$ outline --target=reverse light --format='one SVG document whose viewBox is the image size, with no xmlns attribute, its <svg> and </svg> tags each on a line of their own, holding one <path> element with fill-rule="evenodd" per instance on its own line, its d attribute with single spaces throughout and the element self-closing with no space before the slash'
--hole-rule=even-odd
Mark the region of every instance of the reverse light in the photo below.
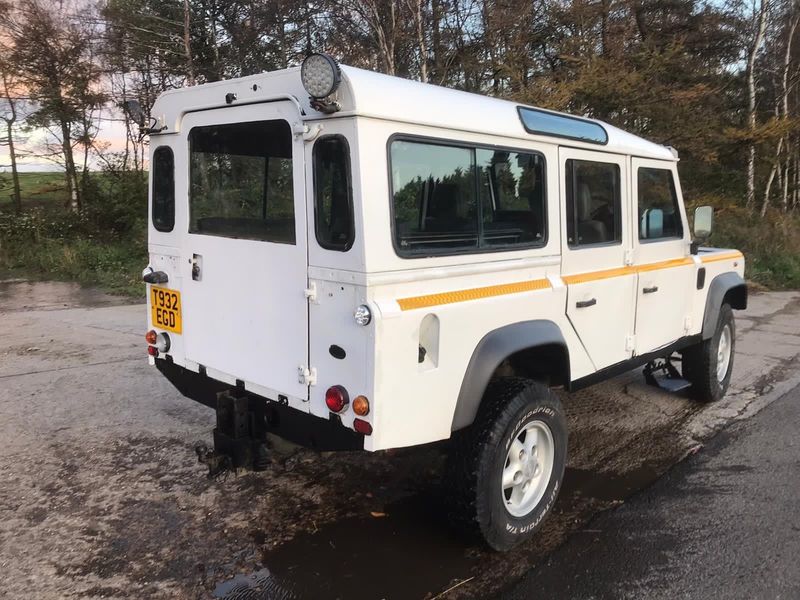
<svg viewBox="0 0 800 600">
<path fill-rule="evenodd" d="M 326 391 L 325 400 L 327 406 L 333 413 L 340 413 L 346 408 L 349 403 L 349 397 L 345 388 L 339 385 L 336 385 L 331 387 Z"/>
<path fill-rule="evenodd" d="M 369 403 L 368 399 L 363 395 L 359 395 L 354 399 L 353 404 L 353 410 L 356 415 L 360 416 L 364 416 L 368 415 L 370 410 Z"/>
<path fill-rule="evenodd" d="M 159 352 L 165 353 L 169 351 L 171 346 L 171 341 L 169 335 L 165 332 L 157 334 L 156 338 L 155 345 Z"/>
<path fill-rule="evenodd" d="M 311 97 L 317 99 L 321 99 L 326 97 L 335 92 L 341 81 L 341 72 L 338 64 L 331 56 L 321 53 L 313 53 L 306 57 L 301 66 L 301 78 L 303 86 Z"/>
<path fill-rule="evenodd" d="M 147 343 L 151 345 L 155 345 L 157 342 L 157 335 L 156 331 L 152 330 L 151 330 L 146 333 L 145 338 Z"/>
<path fill-rule="evenodd" d="M 155 358 L 159 356 L 159 351 L 157 347 L 150 345 L 152 346 L 148 346 L 147 350 L 149 355 Z"/>
<path fill-rule="evenodd" d="M 362 419 L 356 418 L 353 422 L 353 426 L 356 432 L 360 433 L 364 435 L 371 435 L 373 430 L 370 423 Z"/>
<path fill-rule="evenodd" d="M 372 316 L 370 310 L 368 306 L 362 304 L 356 308 L 354 312 L 354 316 L 355 322 L 359 325 L 364 326 L 368 325 L 371 321 Z"/>
</svg>

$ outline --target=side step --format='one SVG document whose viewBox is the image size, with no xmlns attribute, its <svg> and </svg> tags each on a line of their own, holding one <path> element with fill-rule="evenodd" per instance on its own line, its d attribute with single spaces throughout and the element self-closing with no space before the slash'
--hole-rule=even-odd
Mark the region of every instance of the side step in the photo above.
<svg viewBox="0 0 800 600">
<path fill-rule="evenodd" d="M 671 358 L 669 358 L 655 360 L 645 365 L 643 372 L 646 383 L 672 393 L 681 391 L 690 387 L 692 383 L 682 377 L 671 361 Z"/>
</svg>

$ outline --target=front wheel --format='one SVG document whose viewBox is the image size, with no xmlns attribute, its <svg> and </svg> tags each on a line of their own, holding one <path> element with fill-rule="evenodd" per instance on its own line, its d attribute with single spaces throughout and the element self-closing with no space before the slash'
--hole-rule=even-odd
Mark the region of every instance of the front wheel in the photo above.
<svg viewBox="0 0 800 600">
<path fill-rule="evenodd" d="M 505 551 L 532 535 L 537 530 L 551 510 L 562 484 L 567 452 L 567 428 L 563 409 L 557 396 L 546 386 L 522 378 L 511 377 L 494 379 L 488 386 L 476 421 L 468 430 L 458 432 L 448 462 L 445 486 L 457 523 L 471 533 L 478 533 L 493 549 Z"/>
<path fill-rule="evenodd" d="M 721 399 L 725 394 L 728 388 L 732 374 L 735 349 L 735 324 L 731 307 L 727 304 L 723 304 L 720 310 L 715 331 L 712 337 L 686 349 L 682 353 L 682 374 L 692 384 L 691 393 L 694 398 L 702 402 L 712 402 Z"/>
</svg>

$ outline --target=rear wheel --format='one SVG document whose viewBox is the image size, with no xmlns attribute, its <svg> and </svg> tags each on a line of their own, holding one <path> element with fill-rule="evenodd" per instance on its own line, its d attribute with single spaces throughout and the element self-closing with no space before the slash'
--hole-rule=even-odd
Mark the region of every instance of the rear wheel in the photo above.
<svg viewBox="0 0 800 600">
<path fill-rule="evenodd" d="M 470 533 L 480 535 L 494 550 L 507 550 L 530 536 L 536 531 L 552 508 L 561 486 L 567 455 L 567 434 L 566 421 L 559 398 L 546 386 L 522 378 L 511 377 L 494 379 L 488 386 L 476 421 L 469 429 L 456 434 L 453 449 L 449 457 L 445 485 L 453 515 L 460 527 Z"/>
<path fill-rule="evenodd" d="M 693 397 L 702 402 L 710 402 L 722 399 L 728 388 L 733 368 L 735 348 L 735 324 L 731 307 L 727 304 L 723 304 L 720 310 L 714 334 L 711 338 L 686 349 L 682 353 L 682 374 L 692 385 L 691 392 Z"/>
</svg>

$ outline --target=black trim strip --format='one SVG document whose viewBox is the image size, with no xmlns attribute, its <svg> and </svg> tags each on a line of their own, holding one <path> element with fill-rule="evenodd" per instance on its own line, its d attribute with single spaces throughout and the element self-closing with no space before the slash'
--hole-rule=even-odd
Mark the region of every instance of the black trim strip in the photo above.
<svg viewBox="0 0 800 600">
<path fill-rule="evenodd" d="M 568 391 L 573 392 L 612 378 L 636 368 L 642 366 L 655 359 L 666 357 L 675 352 L 686 348 L 702 341 L 702 334 L 696 334 L 695 335 L 683 337 L 667 346 L 649 353 L 633 357 L 629 359 L 604 368 L 596 372 L 573 381 L 567 387 Z"/>
</svg>

